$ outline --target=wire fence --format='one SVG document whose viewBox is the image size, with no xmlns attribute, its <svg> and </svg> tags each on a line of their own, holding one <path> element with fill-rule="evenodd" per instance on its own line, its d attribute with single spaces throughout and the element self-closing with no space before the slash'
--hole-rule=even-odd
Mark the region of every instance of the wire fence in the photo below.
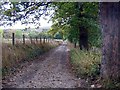
<svg viewBox="0 0 120 90">
<path fill-rule="evenodd" d="M 4 43 L 9 43 L 13 45 L 18 44 L 22 44 L 20 43 L 25 44 L 32 44 L 45 43 L 52 43 L 50 42 L 55 41 L 54 39 L 50 38 L 43 36 L 45 37 L 38 35 L 40 36 L 32 37 L 33 36 L 28 37 L 23 34 L 22 37 L 23 38 L 19 38 L 15 37 L 15 33 L 12 33 L 12 37 L 10 38 L 3 38 L 2 41 Z"/>
</svg>

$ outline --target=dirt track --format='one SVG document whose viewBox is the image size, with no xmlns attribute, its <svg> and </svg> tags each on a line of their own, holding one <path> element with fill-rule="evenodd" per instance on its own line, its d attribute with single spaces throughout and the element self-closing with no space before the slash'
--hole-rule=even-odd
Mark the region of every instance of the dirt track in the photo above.
<svg viewBox="0 0 120 90">
<path fill-rule="evenodd" d="M 6 81 L 7 83 L 3 86 L 6 87 L 23 88 L 71 88 L 78 87 L 80 83 L 78 79 L 72 74 L 70 68 L 69 70 L 68 57 L 68 49 L 65 43 L 50 51 L 44 55 L 43 55 L 42 59 L 41 57 L 36 60 L 33 60 L 30 64 L 26 65 L 25 66 L 20 72 L 16 74 L 7 81 Z"/>
</svg>

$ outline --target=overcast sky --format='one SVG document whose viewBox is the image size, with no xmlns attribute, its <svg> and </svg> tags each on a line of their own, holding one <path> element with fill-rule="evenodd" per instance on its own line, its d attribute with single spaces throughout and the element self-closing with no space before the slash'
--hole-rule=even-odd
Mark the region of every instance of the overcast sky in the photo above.
<svg viewBox="0 0 120 90">
<path fill-rule="evenodd" d="M 21 22 L 17 21 L 16 24 L 10 27 L 10 26 L 5 27 L 3 26 L 0 27 L 0 29 L 22 29 L 30 27 L 31 28 L 35 28 L 36 26 L 37 25 L 28 24 L 30 25 L 25 25 L 23 24 L 22 26 Z M 49 17 L 45 17 L 48 19 L 46 20 L 42 18 L 44 17 L 41 17 L 40 21 L 37 22 L 40 22 L 40 28 L 41 28 L 45 29 L 43 28 L 48 29 L 51 27 L 52 23 L 52 22 L 51 20 L 48 24 Z"/>
<path fill-rule="evenodd" d="M 30 28 L 28 27 L 33 28 L 40 26 L 38 27 L 45 29 L 49 29 L 51 27 L 52 23 L 52 21 L 49 21 L 49 24 L 48 21 L 50 18 L 50 16 L 49 15 L 47 16 L 43 16 L 45 15 L 41 16 L 39 21 L 35 21 L 38 22 L 40 22 L 40 25 L 36 25 L 30 24 L 27 25 L 23 24 L 22 25 L 20 21 L 15 21 L 17 22 L 13 25 L 11 26 L 7 26 L 3 27 L 5 26 L 0 26 L 0 29 L 19 29 Z M 29 21 L 32 22 L 31 19 L 33 18 L 35 18 L 33 16 L 35 15 L 32 16 L 31 14 L 30 16 L 31 20 L 30 18 Z M 50 9 L 49 14 L 52 14 L 54 11 L 55 10 L 51 10 Z M 8 5 L 4 6 L 8 9 L 10 9 L 10 6 Z M 2 21 L 1 20 L 1 22 L 2 22 Z"/>
</svg>

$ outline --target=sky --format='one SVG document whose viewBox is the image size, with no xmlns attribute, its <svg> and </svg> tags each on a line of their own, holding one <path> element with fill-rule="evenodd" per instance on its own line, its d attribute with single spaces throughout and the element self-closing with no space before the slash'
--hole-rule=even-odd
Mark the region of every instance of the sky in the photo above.
<svg viewBox="0 0 120 90">
<path fill-rule="evenodd" d="M 22 25 L 20 21 L 16 21 L 16 23 L 12 26 L 7 26 L 3 27 L 5 26 L 0 26 L 0 29 L 21 29 L 30 28 L 28 27 L 33 28 L 37 27 L 38 26 L 31 24 L 27 25 L 23 24 Z M 49 14 L 48 16 L 41 16 L 39 21 L 35 21 L 38 22 L 40 22 L 40 24 L 39 28 L 45 29 L 49 29 L 52 25 L 52 21 L 49 21 L 49 24 L 48 21 L 50 18 Z M 8 9 L 10 9 L 10 5 L 5 5 L 4 7 Z M 48 13 L 52 14 L 54 11 L 52 10 Z M 30 18 L 34 18 L 31 14 Z M 2 22 L 2 21 L 1 20 L 1 22 Z M 3 20 L 3 22 L 4 22 L 4 21 Z"/>
<path fill-rule="evenodd" d="M 3 27 L 5 26 L 0 26 L 0 29 L 19 29 L 30 28 L 28 27 L 32 28 L 35 28 L 35 25 L 30 24 L 26 26 L 27 25 L 22 25 L 20 21 L 17 21 L 15 25 L 11 26 Z M 48 24 L 49 17 L 45 17 L 47 18 L 47 20 L 43 19 L 43 18 L 42 16 L 40 20 L 39 23 L 40 21 L 40 26 L 39 27 L 43 29 L 49 29 L 51 27 L 52 23 L 52 22 L 51 20 Z"/>
</svg>

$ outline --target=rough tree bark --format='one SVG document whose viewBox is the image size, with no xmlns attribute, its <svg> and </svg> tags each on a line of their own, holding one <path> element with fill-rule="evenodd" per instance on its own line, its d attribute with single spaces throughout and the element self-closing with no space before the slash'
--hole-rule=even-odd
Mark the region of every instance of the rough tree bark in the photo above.
<svg viewBox="0 0 120 90">
<path fill-rule="evenodd" d="M 111 80 L 120 80 L 120 3 L 115 2 L 113 3 L 108 2 L 106 3 L 100 3 L 100 19 L 102 31 L 103 44 L 102 49 L 102 56 L 101 71 L 101 75 L 104 79 Z"/>
</svg>

